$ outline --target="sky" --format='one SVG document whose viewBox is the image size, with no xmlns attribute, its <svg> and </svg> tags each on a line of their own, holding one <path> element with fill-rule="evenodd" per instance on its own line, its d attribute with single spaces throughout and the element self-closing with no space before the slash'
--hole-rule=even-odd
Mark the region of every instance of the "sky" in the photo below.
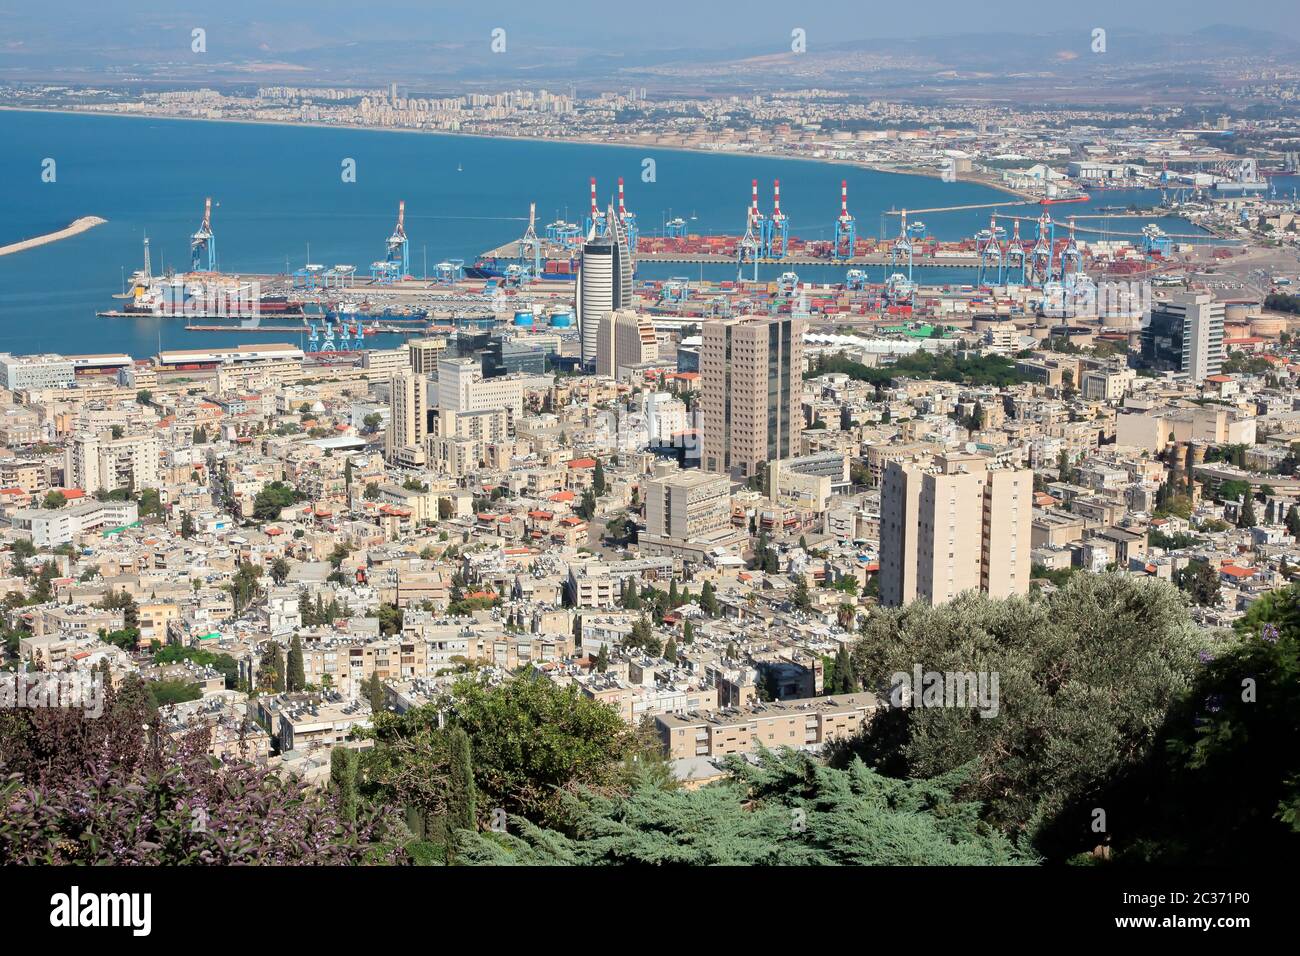
<svg viewBox="0 0 1300 956">
<path fill-rule="evenodd" d="M 230 30 L 255 47 L 260 41 L 270 49 L 300 48 L 349 39 L 397 39 L 460 43 L 487 36 L 498 26 L 532 42 L 558 46 L 719 50 L 772 44 L 776 51 L 787 49 L 792 28 L 805 29 L 809 44 L 888 37 L 915 37 L 969 33 L 1044 33 L 1095 28 L 1184 34 L 1221 23 L 1267 30 L 1300 39 L 1300 2 L 1296 0 L 1182 0 L 1176 3 L 1134 3 L 1130 0 L 1092 0 L 1088 4 L 1027 3 L 1022 0 L 928 0 L 923 4 L 903 4 L 873 0 L 819 0 L 813 3 L 774 0 L 494 0 L 489 4 L 427 0 L 381 0 L 375 3 L 331 0 L 226 0 L 202 4 L 187 0 L 165 3 L 118 0 L 55 0 L 38 4 L 6 0 L 0 6 L 0 51 L 60 44 L 80 48 L 127 38 L 142 45 L 165 42 L 178 31 L 202 25 L 211 33 Z"/>
</svg>

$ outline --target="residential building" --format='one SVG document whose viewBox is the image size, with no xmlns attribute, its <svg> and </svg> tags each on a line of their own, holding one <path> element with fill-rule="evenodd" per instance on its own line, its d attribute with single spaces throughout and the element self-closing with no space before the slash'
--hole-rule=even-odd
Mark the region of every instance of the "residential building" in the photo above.
<svg viewBox="0 0 1300 956">
<path fill-rule="evenodd" d="M 804 321 L 792 318 L 751 316 L 703 323 L 701 365 L 702 464 L 705 470 L 744 479 L 754 476 L 770 460 L 790 457 L 798 451 L 803 422 L 801 404 Z"/>
</svg>

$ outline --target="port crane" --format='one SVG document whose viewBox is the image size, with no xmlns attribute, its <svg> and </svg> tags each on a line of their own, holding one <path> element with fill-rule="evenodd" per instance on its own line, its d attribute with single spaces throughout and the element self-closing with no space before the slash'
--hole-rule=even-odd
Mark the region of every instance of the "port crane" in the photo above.
<svg viewBox="0 0 1300 956">
<path fill-rule="evenodd" d="M 1053 250 L 1055 245 L 1054 224 L 1048 211 L 1044 209 L 1037 222 L 1037 236 L 1030 254 L 1029 265 L 1029 285 L 1040 288 L 1052 279 L 1053 267 Z"/>
<path fill-rule="evenodd" d="M 979 258 L 978 285 L 994 284 L 1001 285 L 1004 280 L 1006 264 L 1002 240 L 1006 230 L 996 224 L 996 213 L 990 219 L 989 228 L 976 234 L 976 247 Z"/>
<path fill-rule="evenodd" d="M 1075 232 L 1076 226 L 1074 217 L 1071 217 L 1067 226 L 1068 238 L 1061 250 L 1059 258 L 1059 274 L 1063 282 L 1067 285 L 1072 285 L 1083 270 L 1083 256 L 1076 241 Z"/>
<path fill-rule="evenodd" d="M 758 261 L 763 255 L 767 226 L 765 218 L 760 211 L 758 205 L 758 184 L 756 179 L 751 181 L 751 203 L 747 211 L 745 232 L 737 246 L 737 278 L 741 279 L 743 265 L 748 262 L 753 262 L 753 277 L 756 282 Z"/>
<path fill-rule="evenodd" d="M 1014 219 L 1012 237 L 1008 245 L 1005 256 L 1004 276 L 1007 284 L 1023 285 L 1026 281 L 1027 273 L 1027 260 L 1023 242 L 1020 236 L 1020 219 Z"/>
<path fill-rule="evenodd" d="M 766 230 L 763 246 L 763 254 L 765 258 L 776 259 L 784 258 L 788 250 L 789 229 L 788 218 L 782 211 L 780 207 L 780 184 L 778 178 L 774 182 L 774 204 L 773 213 L 766 223 Z"/>
<path fill-rule="evenodd" d="M 629 252 L 636 253 L 637 243 L 639 232 L 635 213 L 628 211 L 625 206 L 624 189 L 624 179 L 620 176 L 617 181 L 618 193 L 618 204 L 617 215 L 625 234 Z"/>
<path fill-rule="evenodd" d="M 597 182 L 595 177 L 590 177 L 590 207 L 582 230 L 588 240 L 603 237 L 608 234 L 608 226 L 605 213 L 599 209 L 597 201 Z"/>
<path fill-rule="evenodd" d="M 217 261 L 215 247 L 215 239 L 211 224 L 211 217 L 212 201 L 210 197 L 205 199 L 204 215 L 200 227 L 191 237 L 191 271 L 199 271 L 206 257 L 206 272 L 217 272 Z"/>
<path fill-rule="evenodd" d="M 393 231 L 386 243 L 386 259 L 371 263 L 371 276 L 373 281 L 385 284 L 393 283 L 410 274 L 409 241 L 404 226 L 405 201 L 400 199 L 397 220 Z"/>
<path fill-rule="evenodd" d="M 530 256 L 532 260 L 532 277 L 539 280 L 542 275 L 542 244 L 535 229 L 536 214 L 535 203 L 530 203 L 528 225 L 518 244 L 518 252 L 521 265 L 526 265 L 526 261 Z"/>
<path fill-rule="evenodd" d="M 854 254 L 856 243 L 856 225 L 854 217 L 849 213 L 847 203 L 847 180 L 841 180 L 841 207 L 840 214 L 835 223 L 835 234 L 833 255 L 837 259 L 850 259 Z"/>
</svg>

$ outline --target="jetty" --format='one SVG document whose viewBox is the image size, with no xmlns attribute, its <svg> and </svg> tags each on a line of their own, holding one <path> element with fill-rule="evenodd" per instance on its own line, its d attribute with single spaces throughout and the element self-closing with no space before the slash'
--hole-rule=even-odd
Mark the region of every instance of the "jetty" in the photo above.
<svg viewBox="0 0 1300 956">
<path fill-rule="evenodd" d="M 77 219 L 63 229 L 53 232 L 6 245 L 0 247 L 0 256 L 17 253 L 77 235 L 107 222 L 107 220 L 96 216 L 85 216 Z"/>
</svg>

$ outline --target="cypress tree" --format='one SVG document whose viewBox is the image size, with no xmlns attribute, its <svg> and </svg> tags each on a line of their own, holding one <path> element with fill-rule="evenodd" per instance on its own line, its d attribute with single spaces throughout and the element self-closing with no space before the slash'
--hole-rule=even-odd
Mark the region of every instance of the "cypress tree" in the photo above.
<svg viewBox="0 0 1300 956">
<path fill-rule="evenodd" d="M 286 686 L 289 691 L 300 691 L 304 689 L 306 684 L 302 643 L 299 635 L 295 633 L 292 638 L 287 663 Z"/>
<path fill-rule="evenodd" d="M 706 580 L 703 585 L 701 594 L 700 603 L 701 610 L 710 618 L 718 616 L 719 610 L 719 606 L 712 586 L 710 581 Z"/>
<path fill-rule="evenodd" d="M 453 727 L 448 734 L 449 764 L 447 781 L 448 787 L 448 798 L 446 820 L 449 838 L 457 829 L 474 829 L 476 822 L 476 792 L 473 774 L 470 738 L 462 727 Z"/>
<path fill-rule="evenodd" d="M 357 790 L 356 781 L 359 760 L 356 750 L 345 747 L 336 747 L 331 751 L 330 788 L 334 793 L 340 815 L 349 822 L 355 822 L 357 814 Z"/>
</svg>

